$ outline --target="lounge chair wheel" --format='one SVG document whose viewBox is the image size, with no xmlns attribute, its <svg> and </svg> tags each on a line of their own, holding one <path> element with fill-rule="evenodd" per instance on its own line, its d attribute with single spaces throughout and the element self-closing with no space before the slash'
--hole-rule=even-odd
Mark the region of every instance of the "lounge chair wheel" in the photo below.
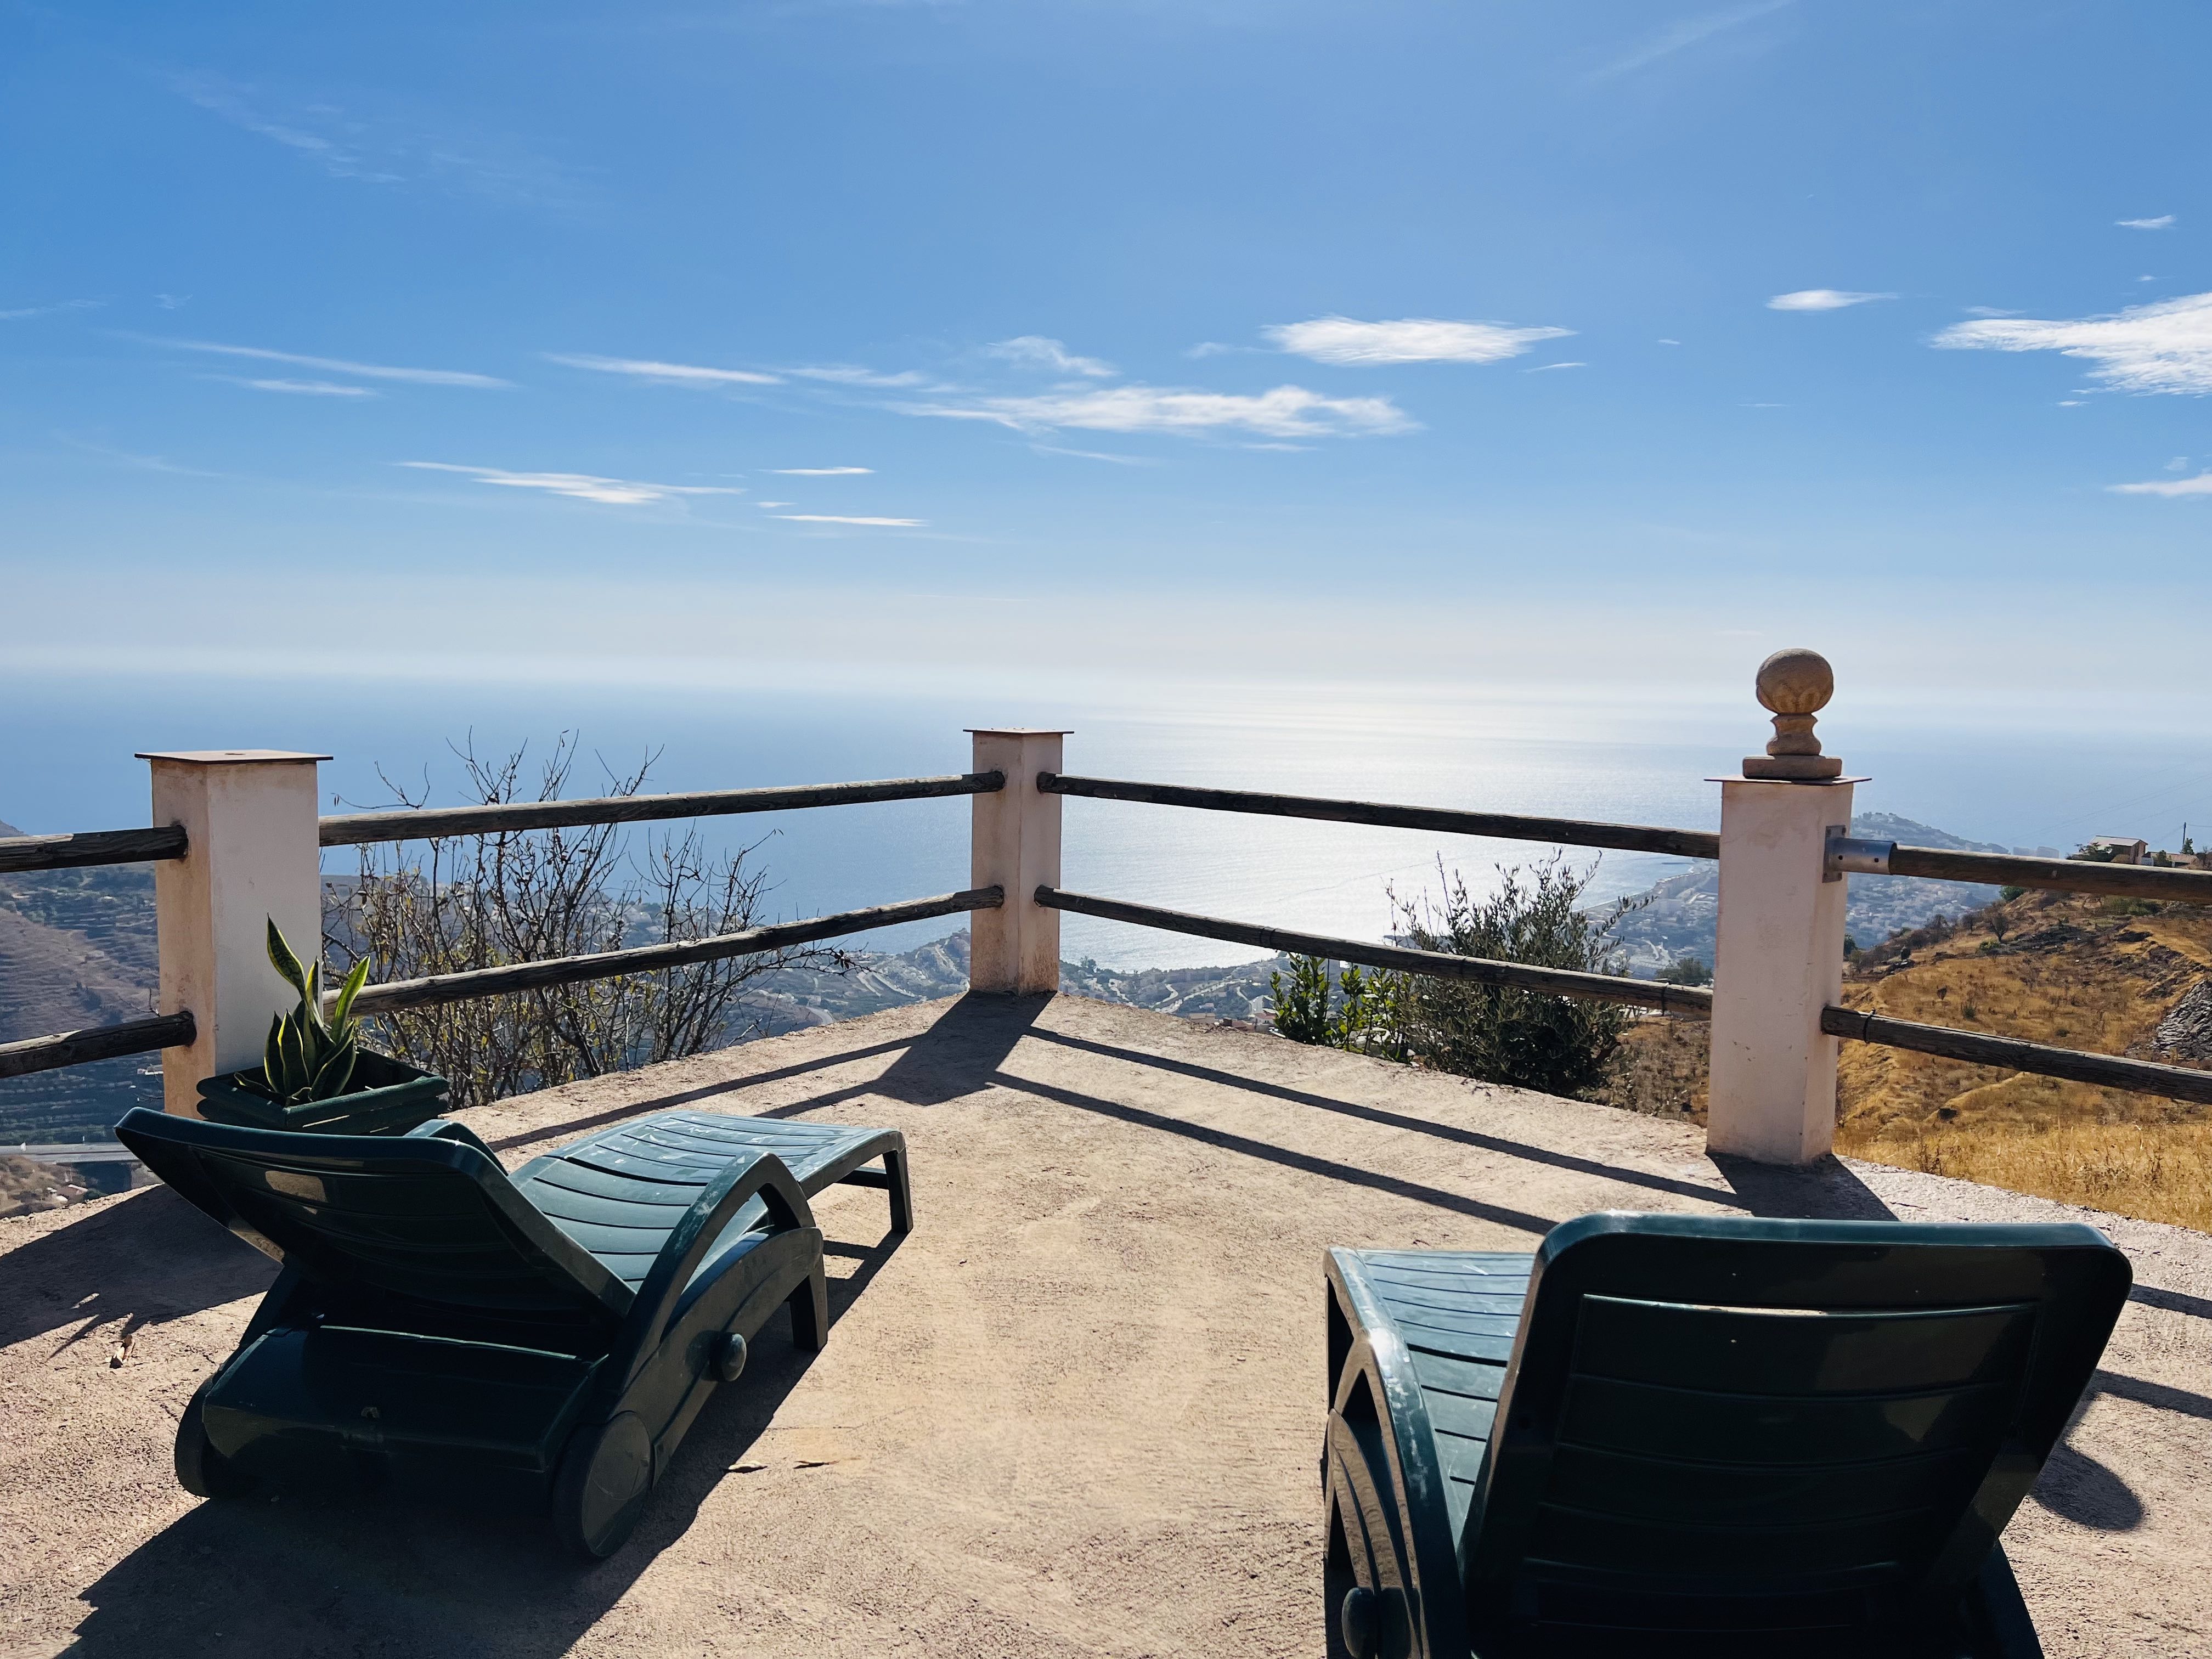
<svg viewBox="0 0 2212 1659">
<path fill-rule="evenodd" d="M 204 1498 L 228 1498 L 243 1496 L 251 1491 L 255 1482 L 240 1472 L 212 1446 L 206 1435 L 200 1397 L 197 1393 L 187 1403 L 179 1423 L 174 1449 L 174 1468 L 179 1484 L 191 1494 Z"/>
<path fill-rule="evenodd" d="M 553 1524 L 563 1541 L 580 1553 L 598 1559 L 611 1555 L 626 1541 L 641 1513 L 652 1485 L 653 1447 L 649 1433 L 636 1413 L 624 1412 L 604 1425 L 580 1429 L 571 1441 L 556 1484 L 553 1503 Z"/>
<path fill-rule="evenodd" d="M 1411 1651 L 1411 1632 L 1402 1594 L 1394 1589 L 1378 1589 L 1356 1585 L 1346 1593 L 1340 1609 L 1340 1628 L 1345 1648 L 1352 1659 L 1401 1659 Z"/>
<path fill-rule="evenodd" d="M 724 1334 L 716 1340 L 712 1357 L 712 1369 L 716 1380 L 722 1382 L 734 1382 L 742 1375 L 749 1357 L 749 1346 L 744 1337 L 736 1331 Z"/>
</svg>

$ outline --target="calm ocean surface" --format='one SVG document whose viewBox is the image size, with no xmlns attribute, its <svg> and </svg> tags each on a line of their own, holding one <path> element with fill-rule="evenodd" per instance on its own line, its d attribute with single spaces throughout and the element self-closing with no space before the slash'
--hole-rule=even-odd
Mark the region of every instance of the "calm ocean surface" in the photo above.
<svg viewBox="0 0 2212 1659">
<path fill-rule="evenodd" d="M 312 685 L 276 681 L 0 678 L 0 817 L 29 831 L 114 828 L 146 821 L 144 749 L 258 746 L 330 751 L 325 788 L 363 808 L 389 802 L 376 769 L 419 783 L 426 765 L 435 799 L 453 800 L 459 771 L 446 746 L 472 736 L 480 755 L 578 730 L 586 751 L 568 793 L 603 792 L 595 751 L 617 768 L 660 749 L 648 787 L 680 791 L 964 771 L 968 724 L 1067 726 L 1070 773 L 1699 828 L 1717 823 L 1718 789 L 1705 779 L 1735 767 L 1764 737 L 1757 708 L 1671 703 L 1662 696 L 1578 705 L 1498 693 L 1323 694 L 1235 688 L 1192 694 L 1175 707 L 1008 703 L 1006 700 L 752 692 Z M 1543 848 L 1315 823 L 1287 822 L 1080 799 L 1067 801 L 1064 884 L 1079 890 L 1354 937 L 1380 937 L 1391 922 L 1386 884 L 1408 894 L 1433 885 L 1439 855 L 1480 885 L 1497 866 L 1541 857 Z M 1913 730 L 1855 718 L 1846 707 L 1823 717 L 1822 736 L 1860 775 L 1859 810 L 1890 811 L 1979 841 L 2069 848 L 2092 834 L 2134 834 L 2172 847 L 2186 818 L 2212 831 L 2212 739 Z M 708 822 L 724 845 L 763 844 L 779 919 L 920 896 L 965 884 L 968 802 L 940 799 Z M 1064 921 L 1066 954 L 1126 967 L 1245 961 L 1262 953 L 1071 915 Z M 1595 892 L 1632 892 L 1682 866 L 1657 857 L 1608 853 L 1600 860 Z M 952 920 L 893 929 L 859 942 L 899 950 L 960 925 Z"/>
</svg>

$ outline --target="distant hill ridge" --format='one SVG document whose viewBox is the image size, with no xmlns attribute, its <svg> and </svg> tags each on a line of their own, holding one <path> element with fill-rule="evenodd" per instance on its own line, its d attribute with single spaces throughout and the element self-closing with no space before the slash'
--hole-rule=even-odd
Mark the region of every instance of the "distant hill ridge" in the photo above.
<svg viewBox="0 0 2212 1659">
<path fill-rule="evenodd" d="M 1704 860 L 1680 875 L 1665 878 L 1630 902 L 1641 907 L 1625 916 L 1614 929 L 1631 974 L 1647 978 L 1685 957 L 1695 957 L 1710 967 L 1714 961 L 1718 902 L 1718 866 Z M 1995 885 L 1856 875 L 1848 878 L 1846 933 L 1863 946 L 1870 946 L 1900 929 L 1919 928 L 1938 914 L 1954 917 L 1996 901 L 1999 890 Z M 1968 840 L 1895 814 L 1872 812 L 1854 816 L 1851 827 L 1854 836 L 1954 850 L 2005 853 L 2007 847 Z"/>
</svg>

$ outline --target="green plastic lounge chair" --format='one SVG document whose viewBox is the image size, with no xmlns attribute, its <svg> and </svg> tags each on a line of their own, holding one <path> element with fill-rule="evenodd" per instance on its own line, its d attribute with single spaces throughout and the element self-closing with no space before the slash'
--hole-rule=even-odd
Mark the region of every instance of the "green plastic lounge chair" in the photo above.
<svg viewBox="0 0 2212 1659">
<path fill-rule="evenodd" d="M 2131 1284 L 2128 1261 L 2101 1233 L 2083 1225 L 1943 1225 L 1599 1213 L 1554 1228 L 1534 1255 L 1332 1249 L 1326 1256 L 1331 1407 L 1323 1458 L 1332 1563 L 1352 1581 L 1336 1611 L 1344 1646 L 1358 1659 L 1515 1659 L 1532 1655 L 1878 1656 L 1880 1659 L 2026 1659 L 2041 1650 L 1997 1537 L 2036 1480 L 2090 1378 Z"/>
<path fill-rule="evenodd" d="M 117 1126 L 117 1138 L 167 1184 L 283 1267 L 234 1353 L 191 1399 L 179 1425 L 175 1462 L 179 1482 L 200 1497 L 239 1497 L 261 1485 L 370 1486 L 550 1509 L 556 1533 L 592 1557 L 619 1548 L 714 1385 L 735 1379 L 760 1328 L 787 1304 L 799 1346 L 817 1351 L 829 1330 L 821 1232 L 813 1224 L 806 1193 L 838 1181 L 888 1188 L 896 1229 L 910 1225 L 905 1150 L 899 1133 L 679 1112 L 637 1120 L 533 1161 L 509 1177 L 483 1144 L 462 1125 L 434 1120 L 403 1136 L 319 1135 L 226 1126 L 135 1109 Z"/>
</svg>

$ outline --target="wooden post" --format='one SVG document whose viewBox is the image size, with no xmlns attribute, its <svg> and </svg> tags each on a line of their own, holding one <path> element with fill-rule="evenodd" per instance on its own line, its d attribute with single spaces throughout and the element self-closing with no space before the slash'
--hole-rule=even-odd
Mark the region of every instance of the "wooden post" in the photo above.
<svg viewBox="0 0 2212 1659">
<path fill-rule="evenodd" d="M 266 953 L 266 924 L 272 918 L 304 962 L 321 956 L 317 763 L 328 756 L 243 750 L 141 754 L 151 768 L 153 823 L 183 825 L 189 839 L 185 856 L 155 865 L 161 1012 L 191 1012 L 198 1031 L 192 1046 L 163 1050 L 166 1109 L 197 1117 L 199 1080 L 258 1063 L 271 1016 L 293 1006 L 297 997 L 271 967 Z"/>
<path fill-rule="evenodd" d="M 1821 1031 L 1822 1010 L 1840 997 L 1847 883 L 1826 876 L 1826 842 L 1830 831 L 1849 835 L 1854 780 L 1842 778 L 1840 759 L 1821 754 L 1812 717 L 1832 694 L 1832 675 L 1826 661 L 1811 652 L 1792 651 L 1770 657 L 1759 673 L 1759 698 L 1775 715 L 1776 737 L 1766 754 L 1745 760 L 1743 778 L 1723 780 L 1719 908 L 1711 1048 L 1708 1150 L 1785 1166 L 1814 1163 L 1831 1152 L 1835 1121 L 1838 1039 Z"/>
<path fill-rule="evenodd" d="M 974 771 L 1001 771 L 1006 779 L 1003 789 L 972 797 L 971 887 L 1002 886 L 1006 896 L 1000 908 L 971 913 L 970 990 L 1020 994 L 1052 994 L 1058 991 L 1060 958 L 1059 912 L 1036 905 L 1033 896 L 1040 884 L 1057 887 L 1060 881 L 1061 799 L 1036 789 L 1037 774 L 1060 770 L 1063 731 L 972 729 Z"/>
</svg>

